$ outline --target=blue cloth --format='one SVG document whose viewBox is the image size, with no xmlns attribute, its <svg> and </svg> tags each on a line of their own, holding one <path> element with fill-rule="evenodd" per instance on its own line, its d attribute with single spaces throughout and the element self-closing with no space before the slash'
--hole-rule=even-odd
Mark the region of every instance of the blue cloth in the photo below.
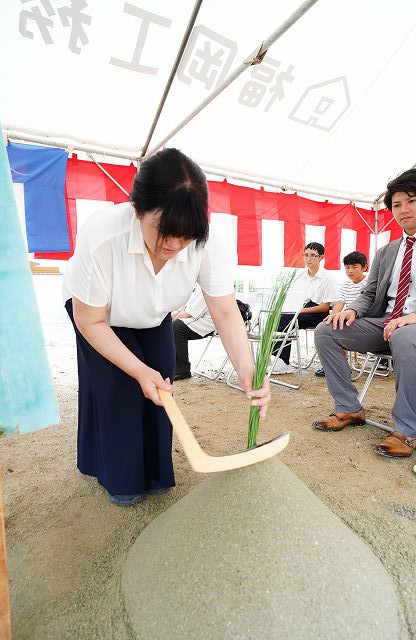
<svg viewBox="0 0 416 640">
<path fill-rule="evenodd" d="M 21 432 L 27 432 L 58 423 L 59 416 L 55 392 L 50 374 L 25 243 L 23 237 L 15 203 L 7 155 L 2 140 L 0 146 L 0 429 L 7 433 L 11 433 L 18 427 Z"/>
<path fill-rule="evenodd" d="M 17 143 L 8 143 L 7 150 L 13 182 L 24 184 L 24 189 L 26 228 L 29 252 L 65 252 L 70 250 L 70 243 L 67 220 L 65 197 L 65 182 L 68 156 L 65 150 Z"/>
</svg>

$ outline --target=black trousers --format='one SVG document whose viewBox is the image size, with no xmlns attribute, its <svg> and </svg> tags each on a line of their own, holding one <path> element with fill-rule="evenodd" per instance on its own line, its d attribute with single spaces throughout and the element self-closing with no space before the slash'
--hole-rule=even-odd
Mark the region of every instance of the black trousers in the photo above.
<svg viewBox="0 0 416 640">
<path fill-rule="evenodd" d="M 189 359 L 188 341 L 202 339 L 211 333 L 202 336 L 189 328 L 189 326 L 180 319 L 173 320 L 174 339 L 176 352 L 176 358 L 175 375 L 190 374 L 191 370 L 191 365 Z"/>
<path fill-rule="evenodd" d="M 79 386 L 78 405 L 78 442 L 77 465 L 81 473 L 95 477 L 112 494 L 138 494 L 156 485 L 167 488 L 175 485 L 171 452 L 172 438 L 172 428 L 164 409 L 145 398 L 138 382 L 98 353 L 79 332 L 74 323 L 72 309 L 72 300 L 68 300 L 65 306 L 74 326 L 76 336 Z M 147 329 L 111 327 L 121 341 L 141 360 L 154 369 L 160 372 L 163 378 L 173 379 L 175 356 L 171 316 L 169 314 L 158 327 Z"/>
<path fill-rule="evenodd" d="M 324 313 L 316 313 L 312 314 L 308 313 L 298 315 L 298 325 L 300 329 L 304 329 L 313 327 L 314 328 L 328 315 L 328 311 Z M 284 331 L 291 321 L 295 314 L 289 313 L 282 313 L 277 331 Z M 289 364 L 291 355 L 291 342 L 288 342 L 283 349 L 280 358 L 287 364 Z M 277 342 L 273 349 L 272 354 L 276 355 L 281 343 Z M 308 307 L 319 306 L 312 302 L 310 302 L 303 306 Z"/>
</svg>

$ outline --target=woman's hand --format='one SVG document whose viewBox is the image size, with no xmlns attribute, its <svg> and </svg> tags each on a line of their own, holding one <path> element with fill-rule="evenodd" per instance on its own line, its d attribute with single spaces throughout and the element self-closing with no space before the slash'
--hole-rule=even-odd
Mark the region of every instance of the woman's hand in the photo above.
<svg viewBox="0 0 416 640">
<path fill-rule="evenodd" d="M 265 377 L 263 385 L 260 389 L 256 390 L 252 390 L 252 380 L 246 383 L 245 382 L 243 376 L 239 376 L 239 383 L 247 397 L 251 402 L 251 406 L 258 406 L 260 409 L 259 417 L 264 418 L 266 415 L 268 406 L 271 400 L 271 394 L 269 378 Z"/>
<path fill-rule="evenodd" d="M 145 397 L 149 399 L 155 404 L 162 407 L 162 403 L 159 396 L 158 389 L 162 389 L 172 393 L 173 388 L 169 378 L 163 379 L 159 372 L 143 364 L 139 373 L 135 376 L 142 390 Z"/>
</svg>

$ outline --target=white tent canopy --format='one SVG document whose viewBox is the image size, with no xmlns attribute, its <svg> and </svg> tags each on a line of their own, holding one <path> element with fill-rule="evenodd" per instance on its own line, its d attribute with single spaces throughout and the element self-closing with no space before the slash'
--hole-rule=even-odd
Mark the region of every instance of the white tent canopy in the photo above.
<svg viewBox="0 0 416 640">
<path fill-rule="evenodd" d="M 302 187 L 306 191 L 341 196 L 369 203 L 384 189 L 387 180 L 415 163 L 413 118 L 416 93 L 412 71 L 416 54 L 416 15 L 413 0 L 319 0 L 269 48 L 261 64 L 249 67 L 166 144 L 177 147 L 219 175 L 251 178 L 260 183 Z M 11 137 L 22 140 L 49 140 L 77 148 L 106 150 L 108 155 L 140 156 L 194 7 L 193 0 L 139 0 L 103 2 L 99 0 L 8 0 L 2 8 L 2 82 L 0 88 L 0 121 Z M 197 18 L 149 147 L 153 149 L 246 59 L 301 5 L 300 0 L 259 0 L 254 3 L 247 0 L 203 0 Z"/>
</svg>

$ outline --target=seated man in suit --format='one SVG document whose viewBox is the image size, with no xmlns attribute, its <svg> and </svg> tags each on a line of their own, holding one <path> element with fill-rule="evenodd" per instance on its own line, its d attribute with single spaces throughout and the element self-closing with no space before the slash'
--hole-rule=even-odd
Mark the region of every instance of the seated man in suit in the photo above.
<svg viewBox="0 0 416 640">
<path fill-rule="evenodd" d="M 416 251 L 414 247 L 416 239 L 416 167 L 404 172 L 388 184 L 384 200 L 385 204 L 403 230 L 403 237 L 388 244 L 377 251 L 368 277 L 367 286 L 357 299 L 341 312 L 331 315 L 315 329 L 315 345 L 325 372 L 328 388 L 335 402 L 335 412 L 328 417 L 315 422 L 312 426 L 327 431 L 338 431 L 347 426 L 361 425 L 365 423 L 365 412 L 358 400 L 358 391 L 351 382 L 348 364 L 343 353 L 343 349 L 362 352 L 378 352 L 390 349 L 393 356 L 396 392 L 396 397 L 392 411 L 394 430 L 376 449 L 379 454 L 389 457 L 407 457 L 412 455 L 416 448 L 416 396 L 414 386 L 416 375 Z"/>
</svg>

